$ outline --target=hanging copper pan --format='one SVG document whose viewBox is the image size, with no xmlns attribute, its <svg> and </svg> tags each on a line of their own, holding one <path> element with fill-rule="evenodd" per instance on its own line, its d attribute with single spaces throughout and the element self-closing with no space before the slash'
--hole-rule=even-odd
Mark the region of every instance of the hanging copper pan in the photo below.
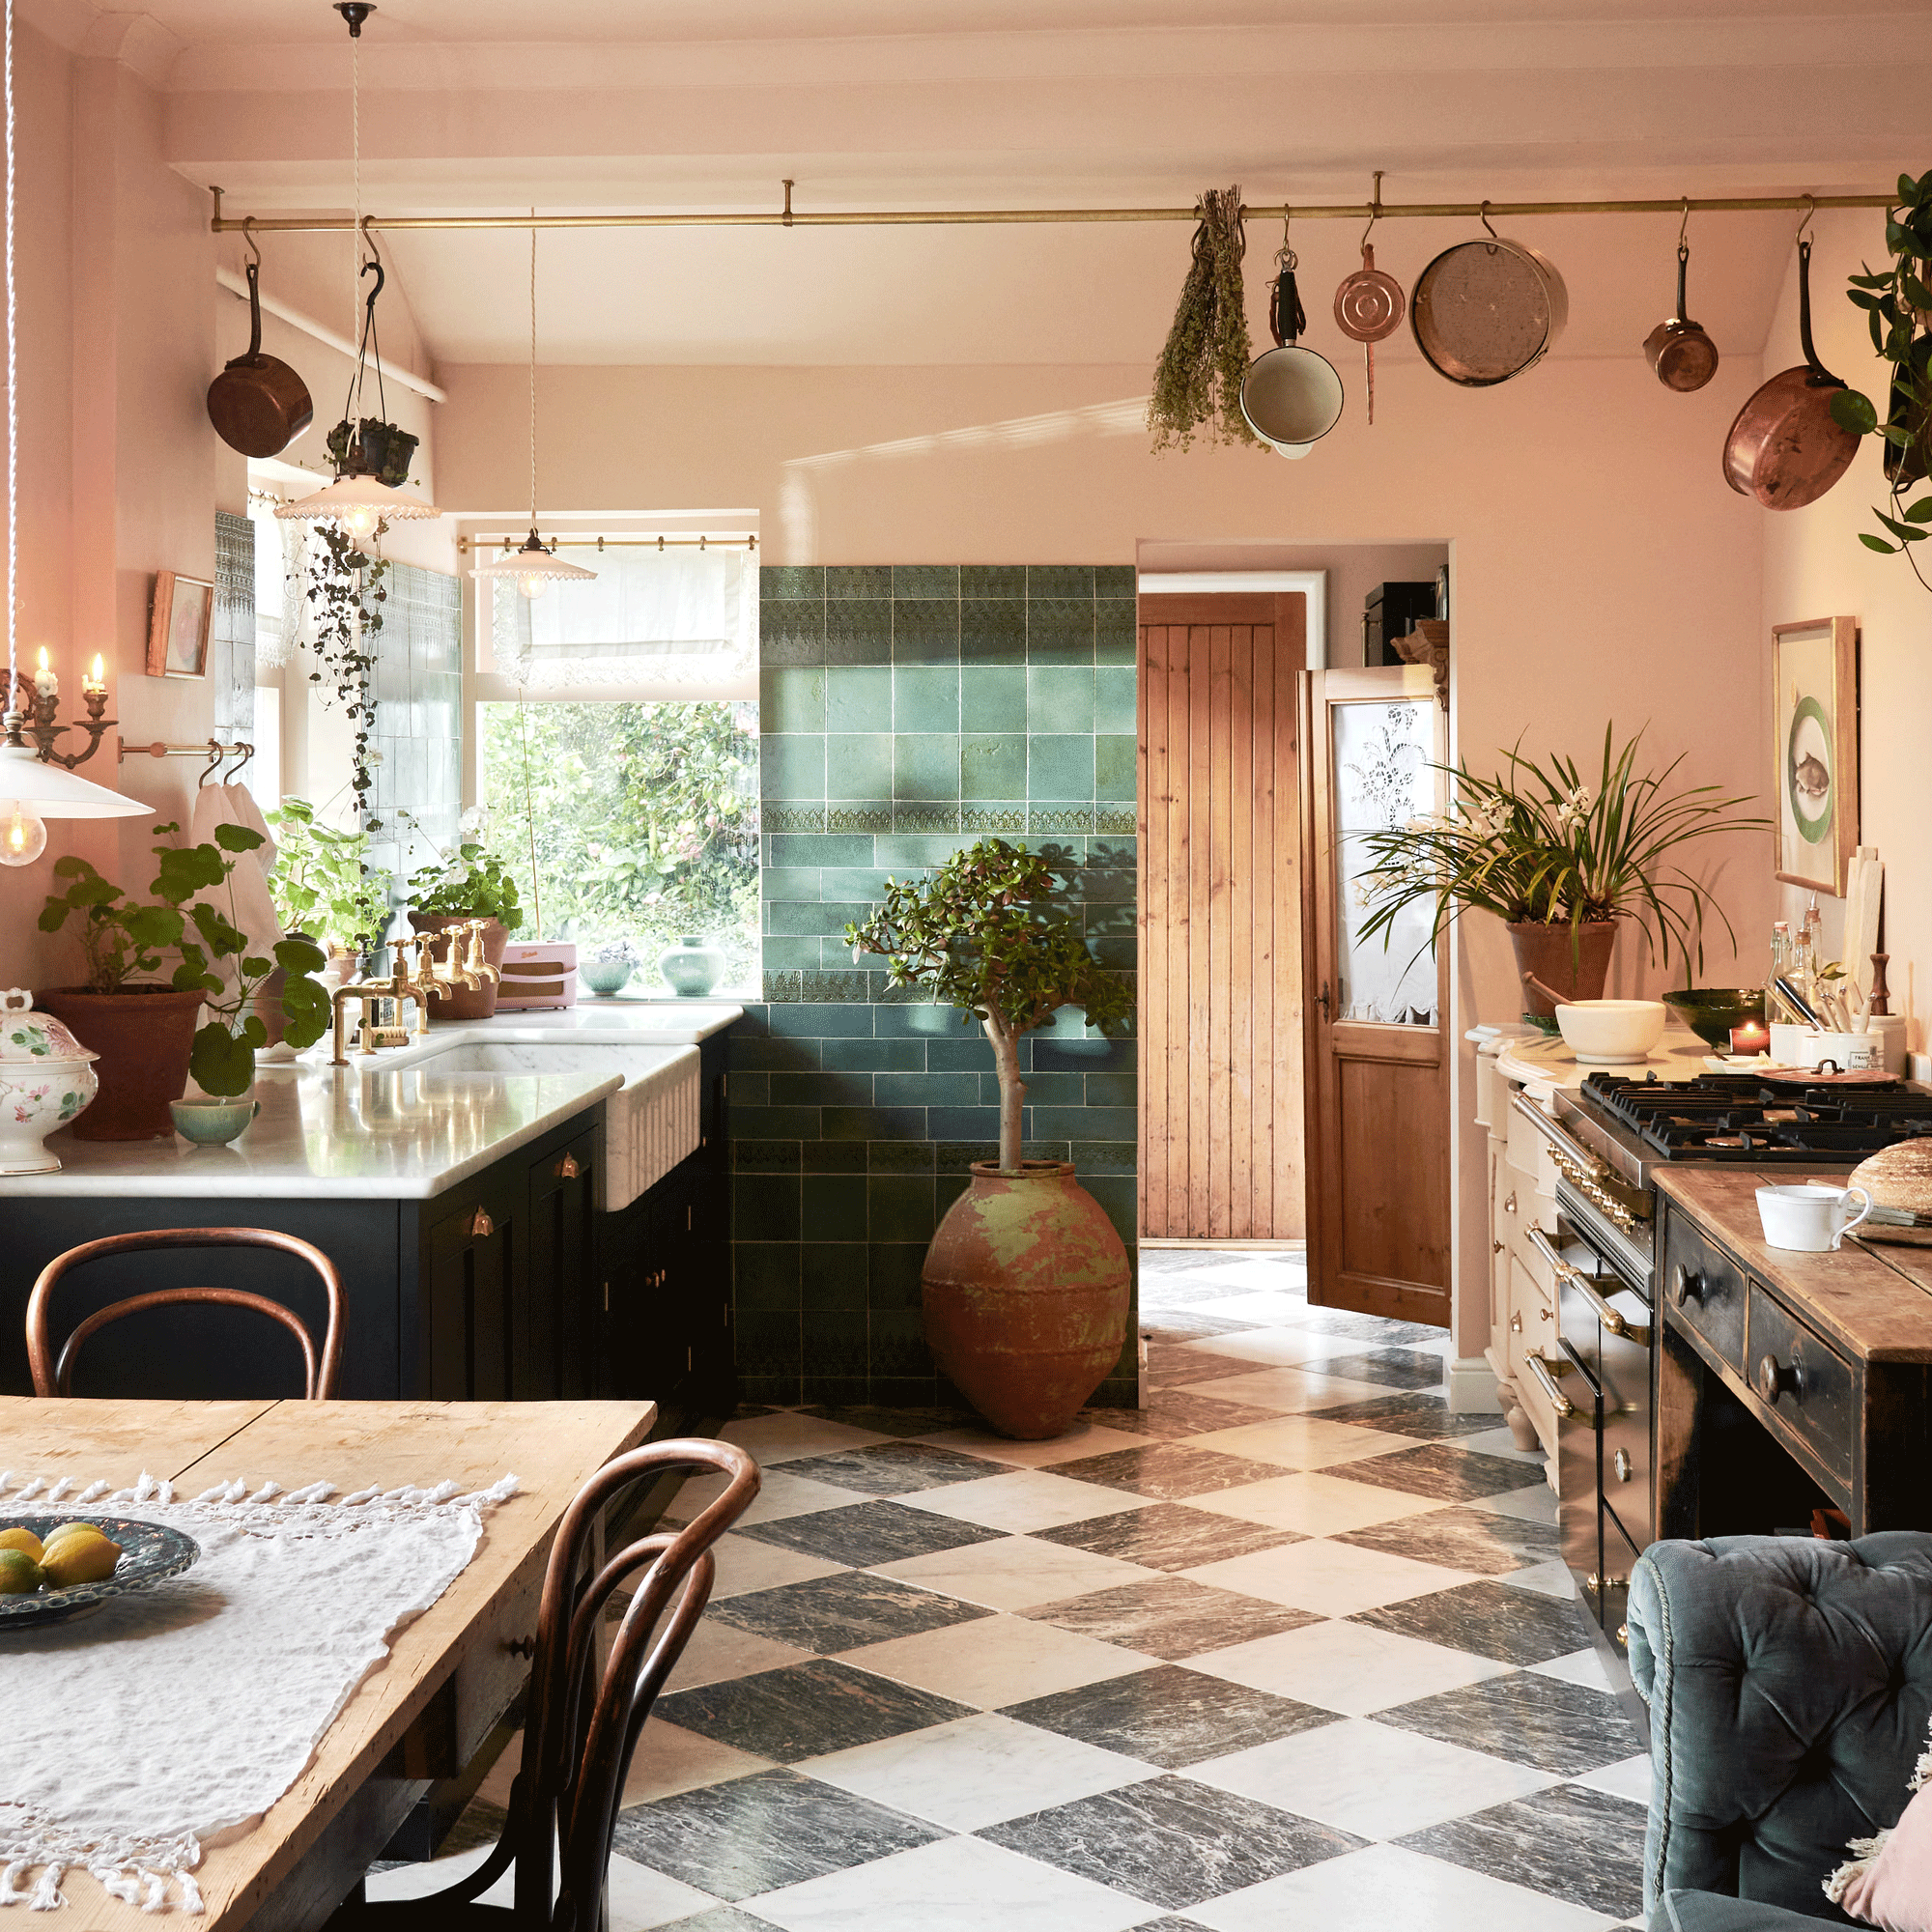
<svg viewBox="0 0 1932 1932">
<path fill-rule="evenodd" d="M 1861 439 L 1832 418 L 1831 403 L 1845 384 L 1821 365 L 1812 341 L 1808 291 L 1809 241 L 1799 243 L 1801 342 L 1806 361 L 1770 379 L 1749 398 L 1730 428 L 1723 451 L 1723 472 L 1731 487 L 1774 511 L 1805 507 L 1827 493 L 1851 466 Z"/>
<path fill-rule="evenodd" d="M 1670 389 L 1688 394 L 1703 386 L 1715 374 L 1720 360 L 1718 348 L 1701 326 L 1686 317 L 1687 275 L 1690 253 L 1687 242 L 1680 240 L 1678 254 L 1677 304 L 1675 316 L 1658 325 L 1643 341 L 1643 353 L 1660 381 Z"/>
<path fill-rule="evenodd" d="M 310 426 L 313 403 L 300 376 L 287 363 L 261 352 L 262 327 L 259 287 L 259 259 L 251 259 L 246 267 L 250 307 L 251 335 L 247 353 L 229 361 L 208 388 L 206 403 L 211 421 L 223 440 L 244 456 L 261 459 L 276 456 Z"/>
</svg>

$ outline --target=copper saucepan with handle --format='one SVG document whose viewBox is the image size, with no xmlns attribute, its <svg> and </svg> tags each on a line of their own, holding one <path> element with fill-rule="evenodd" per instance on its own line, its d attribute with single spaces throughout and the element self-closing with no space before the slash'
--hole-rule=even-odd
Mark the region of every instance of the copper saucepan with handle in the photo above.
<svg viewBox="0 0 1932 1932">
<path fill-rule="evenodd" d="M 1677 298 L 1675 316 L 1659 324 L 1644 340 L 1643 353 L 1662 384 L 1674 391 L 1689 393 L 1705 385 L 1716 373 L 1720 358 L 1718 348 L 1700 325 L 1688 319 L 1686 311 L 1689 242 L 1681 238 L 1678 248 Z"/>
<path fill-rule="evenodd" d="M 1841 478 L 1856 455 L 1861 440 L 1832 417 L 1832 401 L 1847 385 L 1821 365 L 1812 340 L 1808 289 L 1809 240 L 1799 242 L 1801 340 L 1805 363 L 1784 370 L 1761 385 L 1739 412 L 1725 440 L 1723 470 L 1730 487 L 1771 510 L 1795 510 L 1816 501 Z"/>
<path fill-rule="evenodd" d="M 257 254 L 246 264 L 251 330 L 248 351 L 228 362 L 210 385 L 205 403 L 211 421 L 223 441 L 245 456 L 262 460 L 277 455 L 309 427 L 313 413 L 312 399 L 300 376 L 286 362 L 261 352 L 262 327 L 259 285 L 260 260 Z"/>
</svg>

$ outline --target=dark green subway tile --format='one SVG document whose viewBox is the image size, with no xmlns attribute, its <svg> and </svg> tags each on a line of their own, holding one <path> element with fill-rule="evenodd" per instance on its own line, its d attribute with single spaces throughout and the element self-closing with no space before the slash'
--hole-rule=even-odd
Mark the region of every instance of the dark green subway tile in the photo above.
<svg viewBox="0 0 1932 1932">
<path fill-rule="evenodd" d="M 775 1173 L 739 1177 L 733 1187 L 733 1237 L 740 1241 L 797 1241 L 800 1234 L 800 1177 Z M 778 1136 L 758 1135 L 764 1139 Z"/>
<path fill-rule="evenodd" d="M 1111 667 L 1131 666 L 1137 663 L 1138 645 L 1137 606 L 1132 599 L 1101 599 L 1095 604 L 1095 664 Z"/>
<path fill-rule="evenodd" d="M 809 1187 L 814 1176 L 863 1174 L 867 1166 L 865 1143 L 855 1142 L 829 1142 L 813 1138 L 801 1146 L 801 1165 Z"/>
<path fill-rule="evenodd" d="M 1038 665 L 1028 668 L 1028 730 L 1035 734 L 1091 734 L 1094 727 L 1095 683 L 1092 665 Z"/>
<path fill-rule="evenodd" d="M 1133 971 L 1137 964 L 1137 935 L 1130 930 L 1090 935 L 1088 944 L 1097 963 L 1104 968 L 1124 972 Z"/>
<path fill-rule="evenodd" d="M 981 1075 L 969 1072 L 922 1072 L 881 1073 L 876 1077 L 872 1098 L 880 1106 L 945 1106 L 977 1104 L 981 1098 L 979 1087 Z"/>
<path fill-rule="evenodd" d="M 734 1102 L 729 1106 L 727 1131 L 731 1138 L 769 1141 L 800 1141 L 818 1138 L 820 1131 L 820 1116 L 816 1109 L 803 1108 L 746 1107 Z"/>
<path fill-rule="evenodd" d="M 776 803 L 768 800 L 762 804 L 760 815 L 761 830 L 768 835 L 803 835 L 821 834 L 826 831 L 825 807 L 815 800 L 810 803 Z M 768 863 L 779 863 L 768 849 L 765 856 Z"/>
<path fill-rule="evenodd" d="M 1094 741 L 1095 783 L 1096 801 L 1133 801 L 1137 792 L 1137 740 L 1133 735 L 1098 735 Z"/>
<path fill-rule="evenodd" d="M 826 764 L 826 739 L 822 733 L 768 735 L 761 738 L 761 781 L 765 798 L 798 801 L 809 810 L 816 801 L 819 812 L 824 810 Z"/>
<path fill-rule="evenodd" d="M 1028 602 L 1043 599 L 1092 599 L 1094 594 L 1094 570 L 1093 566 L 1028 566 L 1026 575 Z"/>
<path fill-rule="evenodd" d="M 876 1034 L 882 1037 L 923 1036 L 935 1042 L 962 1037 L 962 1021 L 972 1027 L 974 1037 L 983 1037 L 977 1023 L 959 1009 L 936 1004 L 925 998 L 901 1005 L 882 1005 L 874 1009 Z"/>
<path fill-rule="evenodd" d="M 740 1241 L 734 1243 L 733 1255 L 736 1306 L 740 1311 L 796 1309 L 800 1306 L 800 1250 L 797 1242 Z"/>
<path fill-rule="evenodd" d="M 1024 667 L 1027 661 L 1028 605 L 1022 600 L 1008 601 L 963 600 L 960 609 L 959 658 L 962 666 Z"/>
<path fill-rule="evenodd" d="M 1023 599 L 1027 593 L 1025 566 L 999 566 L 972 565 L 960 567 L 960 593 L 963 598 Z"/>
<path fill-rule="evenodd" d="M 890 665 L 892 621 L 889 599 L 843 602 L 830 601 L 826 604 L 822 662 L 831 667 Z"/>
<path fill-rule="evenodd" d="M 958 599 L 960 584 L 960 567 L 956 565 L 893 566 L 892 593 L 895 600 L 910 599 Z"/>
<path fill-rule="evenodd" d="M 828 599 L 890 599 L 892 587 L 892 566 L 828 566 L 825 571 L 825 594 Z"/>
<path fill-rule="evenodd" d="M 768 1036 L 733 1037 L 728 1064 L 731 1073 L 811 1070 L 820 1065 L 821 1043 L 815 1040 L 785 1039 Z"/>
<path fill-rule="evenodd" d="M 1025 841 L 1030 849 L 1040 849 L 1043 845 L 1064 847 L 1065 838 L 1091 833 L 1094 822 L 1094 808 L 1091 804 L 1075 800 L 1036 798 L 1029 806 L 1029 838 Z M 1091 749 L 1092 739 L 1085 741 Z"/>
<path fill-rule="evenodd" d="M 888 875 L 885 871 L 874 868 L 831 868 L 821 873 L 821 895 L 824 898 L 863 903 L 868 906 L 883 898 Z"/>
<path fill-rule="evenodd" d="M 947 1213 L 955 1201 L 971 1187 L 971 1174 L 962 1173 L 941 1173 L 935 1176 L 935 1208 L 937 1222 L 943 1223 Z"/>
<path fill-rule="evenodd" d="M 1028 1104 L 1036 1106 L 1077 1106 L 1085 1104 L 1089 1098 L 1085 1076 L 1076 1073 L 1040 1071 L 1033 1073 L 1025 1081 Z M 981 1098 L 985 1104 L 997 1104 L 996 1075 L 987 1074 L 980 1077 L 989 1084 Z"/>
<path fill-rule="evenodd" d="M 961 729 L 968 732 L 988 733 L 1022 731 L 1027 728 L 1027 671 L 1024 666 L 973 666 L 961 668 Z"/>
<path fill-rule="evenodd" d="M 874 857 L 872 837 L 860 835 L 803 835 L 774 834 L 767 838 L 767 862 L 779 867 L 871 867 Z"/>
<path fill-rule="evenodd" d="M 923 1141 L 926 1123 L 924 1109 L 848 1106 L 823 1109 L 821 1130 L 825 1139 L 865 1141 L 883 1140 Z"/>
<path fill-rule="evenodd" d="M 814 1240 L 809 1236 L 801 1251 L 801 1304 L 808 1316 L 822 1310 L 864 1310 L 867 1304 L 867 1249 L 863 1237 L 855 1240 Z M 863 1181 L 859 1182 L 861 1197 L 859 1225 L 864 1231 Z M 810 1197 L 808 1193 L 808 1226 L 810 1222 Z"/>
<path fill-rule="evenodd" d="M 830 1377 L 856 1379 L 862 1384 L 867 1372 L 867 1318 L 864 1311 L 814 1310 L 802 1322 L 802 1366 L 806 1378 Z"/>
<path fill-rule="evenodd" d="M 1137 889 L 1136 875 L 1133 871 L 1091 867 L 1081 872 L 1079 879 L 1080 896 L 1086 907 L 1124 907 L 1130 909 L 1135 905 Z"/>
<path fill-rule="evenodd" d="M 1131 1140 L 1138 1130 L 1137 1111 L 1132 1105 L 1111 1107 L 1089 1106 L 1042 1107 L 1035 1109 L 1034 1130 L 1041 1137 L 1091 1140 Z"/>
<path fill-rule="evenodd" d="M 958 733 L 937 731 L 895 735 L 894 743 L 894 795 L 895 800 L 956 801 L 958 796 Z"/>
<path fill-rule="evenodd" d="M 816 939 L 808 940 L 766 933 L 763 939 L 762 950 L 763 972 L 767 975 L 818 969 L 822 955 Z M 765 912 L 769 915 L 781 909 L 768 905 Z"/>
<path fill-rule="evenodd" d="M 961 673 L 956 667 L 936 665 L 899 665 L 893 670 L 893 729 L 899 734 L 948 734 L 959 731 Z"/>
<path fill-rule="evenodd" d="M 800 1002 L 840 1005 L 873 1000 L 876 990 L 876 976 L 849 966 L 849 951 L 841 947 L 836 950 L 840 962 L 838 970 L 802 972 L 797 996 Z M 830 943 L 820 941 L 822 955 Z"/>
<path fill-rule="evenodd" d="M 929 1173 L 933 1168 L 934 1151 L 931 1142 L 923 1139 L 915 1141 L 876 1141 L 867 1144 L 866 1164 L 868 1172 L 901 1174 Z"/>
<path fill-rule="evenodd" d="M 770 1105 L 770 1071 L 748 1068 L 740 1069 L 733 1067 L 735 1078 L 731 1081 L 729 1090 L 731 1099 L 748 1108 L 762 1108 Z"/>
<path fill-rule="evenodd" d="M 960 739 L 959 791 L 962 798 L 988 802 L 1025 799 L 1027 792 L 1028 739 L 1024 733 L 969 733 Z"/>
<path fill-rule="evenodd" d="M 1027 606 L 1027 661 L 1030 668 L 1047 665 L 1094 664 L 1094 626 L 1093 603 L 1029 599 Z"/>
<path fill-rule="evenodd" d="M 1065 1070 L 1085 1073 L 1132 1070 L 1138 1065 L 1137 1040 L 1129 1037 L 1115 1038 L 1035 1038 L 1033 1063 L 1037 1070 Z"/>
<path fill-rule="evenodd" d="M 1028 782 L 1028 796 L 1036 802 L 1063 801 L 1079 803 L 1093 799 L 1094 782 L 1094 740 L 1091 732 L 1082 734 L 1036 732 L 1030 734 Z"/>
<path fill-rule="evenodd" d="M 1094 1175 L 1081 1182 L 1101 1207 L 1127 1248 L 1131 1262 L 1136 1239 L 1137 1181 L 1133 1176 L 1109 1176 Z"/>
<path fill-rule="evenodd" d="M 955 599 L 910 599 L 895 597 L 893 609 L 893 660 L 895 667 L 907 665 L 957 665 L 960 653 L 960 606 Z"/>
<path fill-rule="evenodd" d="M 1101 733 L 1136 734 L 1138 729 L 1136 673 L 1132 667 L 1103 664 L 1096 667 L 1094 673 L 1095 709 L 1094 728 Z"/>
<path fill-rule="evenodd" d="M 958 829 L 962 835 L 975 838 L 995 837 L 1010 838 L 1025 834 L 1028 814 L 1024 801 L 1018 797 L 1009 800 L 963 800 L 959 809 Z"/>
<path fill-rule="evenodd" d="M 760 600 L 760 658 L 764 664 L 806 665 L 822 663 L 826 629 L 825 607 L 821 600 Z"/>
<path fill-rule="evenodd" d="M 915 1243 L 896 1244 L 874 1241 L 869 1248 L 867 1270 L 867 1301 L 869 1308 L 918 1310 L 922 1303 L 921 1275 L 927 1244 L 923 1240 Z"/>
<path fill-rule="evenodd" d="M 886 732 L 830 734 L 825 738 L 826 765 L 826 796 L 829 801 L 869 801 L 891 793 L 893 781 L 893 738 Z"/>
<path fill-rule="evenodd" d="M 794 1406 L 804 1401 L 801 1379 L 795 1369 L 790 1375 L 773 1376 L 749 1374 L 744 1370 L 741 1349 L 738 1380 L 740 1402 L 747 1405 Z"/>
<path fill-rule="evenodd" d="M 862 1241 L 867 1238 L 867 1179 L 864 1175 L 811 1176 L 803 1185 L 803 1237 L 807 1242 Z M 863 1293 L 863 1262 L 860 1274 Z"/>
<path fill-rule="evenodd" d="M 793 1006 L 773 1006 L 769 1015 L 770 1030 L 777 1036 L 816 1038 L 870 1037 L 873 1031 L 873 1009 L 868 1004 L 815 1005 L 808 1009 Z"/>
<path fill-rule="evenodd" d="M 781 733 L 822 733 L 826 728 L 827 672 L 823 667 L 765 667 L 760 669 L 759 729 L 765 740 Z"/>
<path fill-rule="evenodd" d="M 827 690 L 825 728 L 832 732 L 886 731 L 892 727 L 892 668 L 888 666 L 838 666 L 826 669 Z"/>
<path fill-rule="evenodd" d="M 736 1363 L 742 1378 L 752 1381 L 799 1375 L 802 1358 L 802 1322 L 798 1311 L 742 1311 L 736 1321 Z"/>
<path fill-rule="evenodd" d="M 760 894 L 767 904 L 777 901 L 817 900 L 821 895 L 821 871 L 814 867 L 766 868 L 760 873 Z"/>
<path fill-rule="evenodd" d="M 992 1072 L 993 1063 L 991 1043 L 979 1034 L 976 1026 L 974 1037 L 931 1039 L 924 1047 L 926 1066 L 932 1071 Z"/>
<path fill-rule="evenodd" d="M 772 1104 L 779 1107 L 820 1108 L 827 1106 L 866 1106 L 872 1103 L 872 1074 L 820 1070 L 812 1071 L 779 1072 L 766 1076 L 773 1082 Z"/>
<path fill-rule="evenodd" d="M 932 1356 L 924 1336 L 923 1313 L 918 1309 L 895 1310 L 874 1308 L 868 1316 L 868 1372 L 874 1377 L 910 1378 L 931 1373 Z"/>
<path fill-rule="evenodd" d="M 934 1227 L 933 1184 L 930 1173 L 920 1175 L 869 1174 L 867 1179 L 867 1238 L 886 1243 L 929 1240 Z"/>
<path fill-rule="evenodd" d="M 960 1106 L 929 1109 L 927 1113 L 927 1130 L 935 1141 L 996 1141 L 999 1133 L 999 1110 L 997 1106 Z"/>
<path fill-rule="evenodd" d="M 1113 837 L 1090 838 L 1087 845 L 1086 864 L 1091 869 L 1122 871 L 1131 876 L 1137 865 L 1137 839 L 1131 836 L 1123 838 Z"/>
<path fill-rule="evenodd" d="M 731 1148 L 734 1168 L 745 1173 L 799 1172 L 802 1142 L 794 1140 L 756 1140 L 746 1138 L 733 1138 Z"/>
<path fill-rule="evenodd" d="M 867 1376 L 810 1374 L 800 1377 L 798 1402 L 808 1405 L 822 1406 L 842 1406 L 866 1403 L 874 1399 L 873 1384 Z"/>
<path fill-rule="evenodd" d="M 902 878 L 909 871 L 939 866 L 973 841 L 959 837 L 922 837 L 895 835 L 878 838 L 867 859 L 877 867 Z"/>
<path fill-rule="evenodd" d="M 1028 1138 L 1022 1141 L 1021 1155 L 1024 1160 L 1046 1160 L 1062 1162 L 1070 1160 L 1070 1143 L 1063 1141 L 1044 1141 Z"/>
<path fill-rule="evenodd" d="M 1109 1107 L 1131 1107 L 1137 1105 L 1138 1076 L 1133 1072 L 1090 1073 L 1085 1079 L 1085 1101 L 1089 1106 Z M 1069 1075 L 1056 1077 L 1074 1078 Z"/>
<path fill-rule="evenodd" d="M 833 1039 L 814 1043 L 824 1068 L 857 1072 L 923 1072 L 927 1066 L 927 1055 L 934 1049 L 925 1040 L 915 1038 Z"/>
<path fill-rule="evenodd" d="M 1137 587 L 1137 568 L 1131 564 L 1095 566 L 1094 571 L 1094 591 L 1097 598 L 1134 598 Z"/>
<path fill-rule="evenodd" d="M 823 566 L 779 565 L 763 565 L 759 572 L 759 591 L 761 602 L 781 599 L 823 599 L 825 574 Z"/>
</svg>

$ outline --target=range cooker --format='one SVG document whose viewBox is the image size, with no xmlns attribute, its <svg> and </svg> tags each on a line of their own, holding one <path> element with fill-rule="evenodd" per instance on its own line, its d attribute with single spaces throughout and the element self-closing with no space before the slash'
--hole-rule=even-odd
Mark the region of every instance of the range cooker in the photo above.
<svg viewBox="0 0 1932 1932">
<path fill-rule="evenodd" d="M 1559 1089 L 1549 1113 L 1520 1093 L 1512 1103 L 1547 1145 L 1557 1172 L 1555 1229 L 1532 1229 L 1528 1238 L 1551 1271 L 1556 1290 L 1556 1354 L 1530 1355 L 1527 1365 L 1558 1413 L 1559 1516 L 1565 1555 L 1586 1603 L 1606 1631 L 1619 1632 L 1630 1565 L 1657 1533 L 1653 1427 L 1659 1321 L 1656 1174 L 1664 1164 L 1724 1163 L 1787 1172 L 1793 1180 L 1844 1171 L 1894 1142 L 1932 1135 L 1932 1093 L 1896 1083 L 1784 1087 L 1748 1075 L 1710 1075 L 1682 1083 L 1597 1071 L 1575 1090 Z"/>
</svg>

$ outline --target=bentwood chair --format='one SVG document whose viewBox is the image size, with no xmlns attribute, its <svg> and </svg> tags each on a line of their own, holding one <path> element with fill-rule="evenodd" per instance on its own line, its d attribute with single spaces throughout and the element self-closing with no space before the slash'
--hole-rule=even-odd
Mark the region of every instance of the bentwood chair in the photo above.
<svg viewBox="0 0 1932 1932">
<path fill-rule="evenodd" d="M 714 1439 L 669 1439 L 628 1452 L 604 1466 L 574 1499 L 553 1542 L 539 1611 L 520 1769 L 513 1782 L 503 1834 L 482 1866 L 444 1891 L 396 1901 L 346 1903 L 327 1923 L 333 1932 L 601 1932 L 614 1825 L 633 1755 L 654 1702 L 705 1609 L 716 1570 L 711 1548 L 752 1502 L 761 1483 L 758 1467 L 743 1450 Z M 580 1581 L 601 1511 L 618 1492 L 668 1473 L 723 1474 L 726 1488 L 685 1526 L 636 1540 Z M 599 1626 L 614 1590 L 639 1577 L 600 1675 L 596 1670 Z M 497 1907 L 477 1902 L 514 1865 L 514 1904 Z"/>
<path fill-rule="evenodd" d="M 343 1344 L 343 1296 L 335 1266 L 322 1251 L 302 1239 L 271 1230 L 229 1227 L 148 1230 L 107 1236 L 76 1246 L 56 1257 L 41 1273 L 31 1293 L 26 1313 L 26 1342 L 36 1396 L 70 1396 L 75 1354 L 91 1336 L 116 1321 L 147 1310 L 195 1304 L 250 1309 L 272 1320 L 295 1335 L 302 1350 L 306 1399 L 327 1400 L 335 1395 Z M 327 1304 L 327 1322 L 320 1361 L 307 1327 L 292 1310 L 260 1294 L 226 1287 L 201 1286 L 161 1289 L 131 1296 L 90 1314 L 71 1331 L 56 1357 L 50 1336 L 50 1310 L 56 1286 L 72 1269 L 109 1257 L 150 1250 L 191 1247 L 273 1249 L 306 1262 L 321 1279 Z"/>
</svg>

